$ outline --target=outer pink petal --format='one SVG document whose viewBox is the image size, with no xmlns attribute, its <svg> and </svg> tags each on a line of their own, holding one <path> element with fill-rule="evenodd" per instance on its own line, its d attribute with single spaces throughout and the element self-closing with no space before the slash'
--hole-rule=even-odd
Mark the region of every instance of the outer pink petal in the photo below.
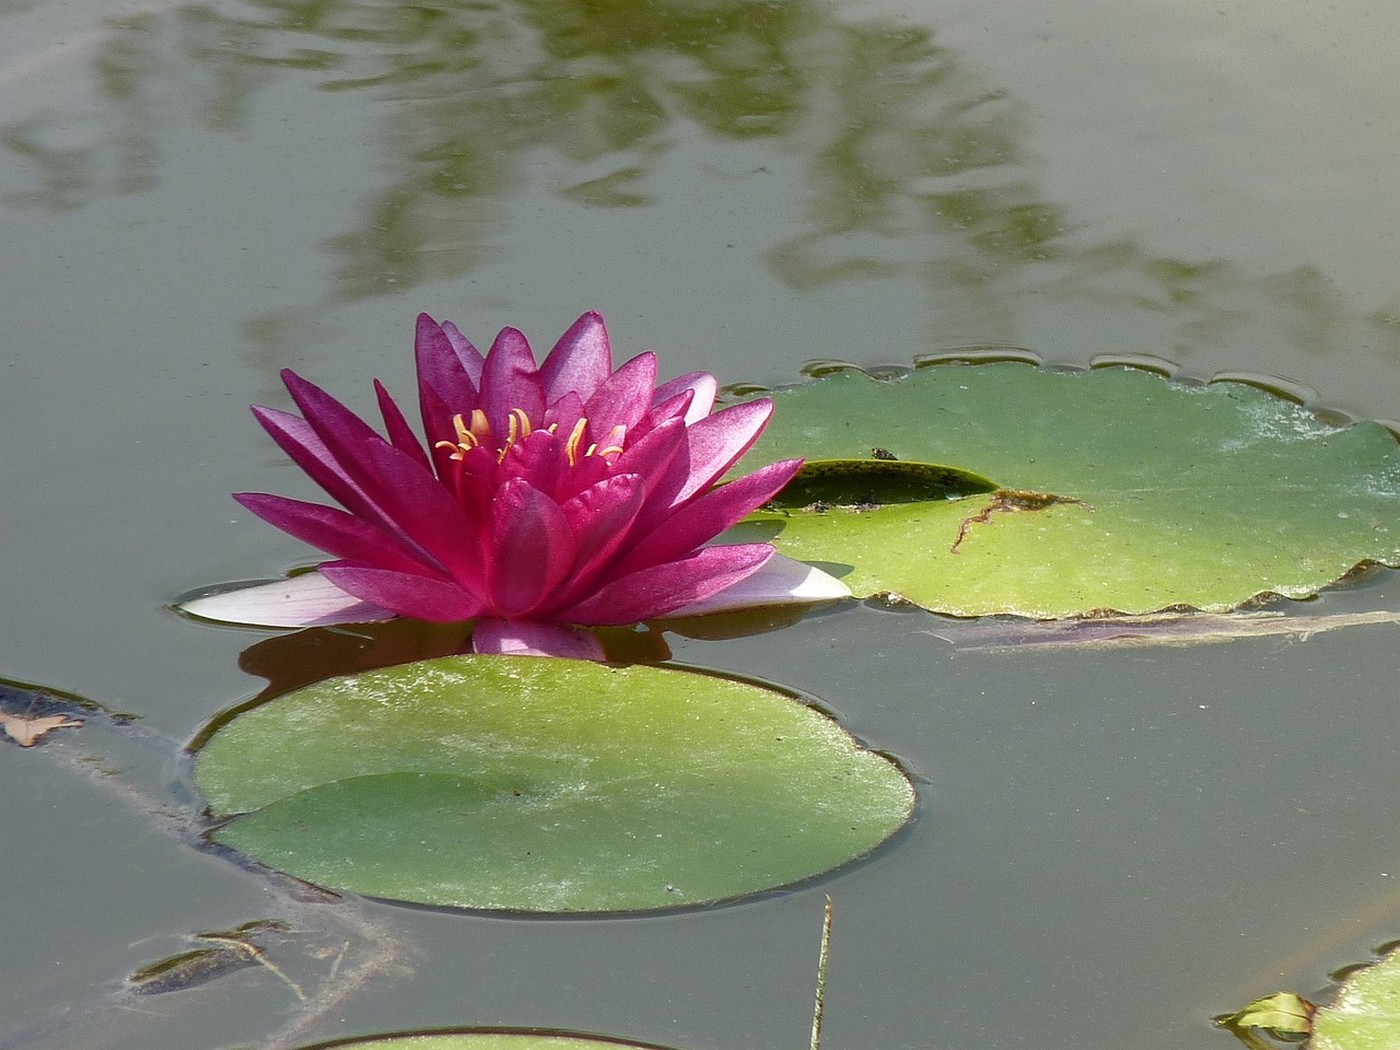
<svg viewBox="0 0 1400 1050">
<path fill-rule="evenodd" d="M 366 423 L 325 391 L 288 370 L 283 370 L 282 378 L 296 404 L 302 409 L 306 421 L 320 439 L 339 470 L 369 502 L 366 508 L 347 505 L 347 509 L 359 513 L 375 523 L 397 522 L 409 540 L 423 539 L 414 529 L 403 527 L 402 506 L 392 487 L 386 487 L 382 473 L 374 468 L 374 451 L 394 452 L 393 447 Z M 412 462 L 404 453 L 394 453 L 406 462 Z"/>
<path fill-rule="evenodd" d="M 647 506 L 657 505 L 668 507 L 688 480 L 690 473 L 687 445 L 687 429 L 682 419 L 674 418 L 660 425 L 633 443 L 629 443 L 624 452 L 613 463 L 613 473 L 635 473 L 647 481 Z"/>
<path fill-rule="evenodd" d="M 450 325 L 440 325 L 425 313 L 418 316 L 415 343 L 415 357 L 421 397 L 424 389 L 431 389 L 443 403 L 456 406 L 453 410 L 469 415 L 477 403 L 482 364 L 481 354 Z M 460 345 L 454 344 L 453 335 Z"/>
<path fill-rule="evenodd" d="M 669 616 L 682 617 L 753 608 L 834 601 L 852 596 L 850 589 L 838 579 L 812 566 L 775 553 L 758 571 L 708 598 L 673 611 Z"/>
<path fill-rule="evenodd" d="M 431 469 L 431 465 L 420 441 L 409 425 L 401 410 L 383 385 L 376 379 L 374 385 L 378 402 L 388 435 L 393 446 L 411 456 L 425 468 Z"/>
<path fill-rule="evenodd" d="M 700 420 L 687 428 L 690 469 L 690 476 L 675 500 L 679 502 L 706 488 L 731 468 L 753 445 L 771 417 L 773 406 L 772 400 L 761 399 L 730 407 Z"/>
<path fill-rule="evenodd" d="M 472 642 L 473 650 L 478 653 L 559 657 L 600 661 L 606 658 L 601 644 L 591 632 L 558 624 L 491 619 L 479 619 L 473 627 Z"/>
<path fill-rule="evenodd" d="M 232 498 L 258 517 L 297 538 L 339 558 L 406 571 L 427 572 L 430 568 L 414 557 L 399 544 L 396 534 L 388 534 L 363 520 L 338 509 L 263 493 L 236 493 Z"/>
<path fill-rule="evenodd" d="M 591 310 L 580 316 L 563 335 L 546 357 L 540 368 L 547 403 L 552 404 L 570 392 L 574 392 L 585 402 L 612 373 L 610 342 L 602 316 Z"/>
<path fill-rule="evenodd" d="M 179 606 L 182 611 L 206 619 L 229 623 L 269 627 L 309 627 L 348 623 L 364 623 L 392 619 L 395 615 L 392 611 L 363 601 L 345 592 L 319 573 L 308 573 L 283 580 L 194 599 Z"/>
<path fill-rule="evenodd" d="M 483 611 L 481 604 L 458 585 L 450 581 L 388 570 L 337 563 L 330 563 L 320 566 L 320 573 L 342 590 L 372 604 L 405 616 L 433 622 L 454 622 L 473 619 Z"/>
<path fill-rule="evenodd" d="M 584 414 L 589 420 L 594 441 L 605 442 L 610 428 L 619 424 L 630 427 L 642 418 L 651 406 L 657 369 L 657 361 L 655 353 L 643 353 L 623 364 L 585 401 Z"/>
<path fill-rule="evenodd" d="M 335 398 L 316 385 L 302 378 L 290 369 L 283 369 L 281 377 L 294 401 L 301 410 L 305 419 L 343 469 L 372 495 L 372 480 L 356 474 L 361 450 L 366 443 L 387 444 L 386 439 Z"/>
<path fill-rule="evenodd" d="M 567 577 L 574 564 L 576 543 L 564 513 L 552 499 L 522 479 L 512 479 L 502 485 L 493 504 L 492 574 L 491 599 L 494 610 L 508 618 L 523 616 L 548 599 Z"/>
<path fill-rule="evenodd" d="M 484 355 L 464 336 L 452 321 L 443 321 L 441 325 L 442 332 L 447 338 L 462 365 L 464 372 L 475 388 L 479 390 L 484 363 Z"/>
<path fill-rule="evenodd" d="M 642 569 L 606 585 L 592 596 L 559 613 L 558 618 L 565 621 L 593 625 L 629 624 L 666 615 L 678 609 L 701 602 L 751 575 L 773 556 L 774 550 L 768 543 L 706 547 L 682 559 Z"/>
<path fill-rule="evenodd" d="M 662 405 L 669 399 L 686 390 L 693 391 L 693 397 L 685 413 L 685 419 L 688 425 L 710 414 L 718 391 L 717 379 L 709 373 L 697 372 L 678 377 L 658 387 L 654 394 L 652 403 L 654 407 Z"/>
<path fill-rule="evenodd" d="M 512 409 L 522 410 L 532 422 L 542 418 L 545 406 L 544 386 L 539 376 L 531 348 L 525 336 L 515 328 L 505 328 L 499 333 L 486 358 L 482 375 L 479 406 L 484 411 L 491 427 L 493 444 L 498 448 L 504 445 L 509 432 L 508 419 Z"/>
<path fill-rule="evenodd" d="M 275 409 L 253 406 L 252 412 L 268 433 L 284 452 L 330 495 L 351 512 L 390 531 L 394 528 L 392 522 L 379 506 L 371 492 L 365 490 L 358 477 L 352 477 L 306 421 L 292 414 Z"/>
<path fill-rule="evenodd" d="M 690 413 L 690 409 L 695 397 L 695 391 L 686 388 L 674 396 L 655 404 L 628 432 L 631 440 L 638 440 L 662 423 L 677 417 L 685 424 Z"/>
<path fill-rule="evenodd" d="M 707 543 L 772 498 L 790 481 L 802 464 L 802 460 L 787 460 L 770 464 L 748 475 L 705 492 L 681 507 L 658 524 L 629 551 L 619 565 L 618 571 L 631 571 L 645 566 L 675 559 Z"/>
</svg>

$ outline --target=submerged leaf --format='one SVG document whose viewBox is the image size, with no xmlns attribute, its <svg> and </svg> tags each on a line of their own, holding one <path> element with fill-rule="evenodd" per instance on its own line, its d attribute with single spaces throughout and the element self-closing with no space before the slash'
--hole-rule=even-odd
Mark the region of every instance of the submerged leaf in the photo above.
<svg viewBox="0 0 1400 1050">
<path fill-rule="evenodd" d="M 196 778 L 216 814 L 235 816 L 212 833 L 215 840 L 284 872 L 328 888 L 426 904 L 539 912 L 647 910 L 695 906 L 783 886 L 830 870 L 870 851 L 902 826 L 912 813 L 913 788 L 893 763 L 865 750 L 823 714 L 777 692 L 741 682 L 665 668 L 604 666 L 585 661 L 459 655 L 320 682 L 245 711 L 213 731 L 197 755 Z"/>
<path fill-rule="evenodd" d="M 69 718 L 65 715 L 52 715 L 40 717 L 17 715 L 0 711 L 0 727 L 8 737 L 23 747 L 30 747 L 51 730 L 62 728 L 76 728 L 84 725 L 82 720 Z"/>
<path fill-rule="evenodd" d="M 788 458 L 863 458 L 874 447 L 902 462 L 953 463 L 995 479 L 999 490 L 962 499 L 891 503 L 867 507 L 788 507 L 757 512 L 730 533 L 730 539 L 771 541 L 784 553 L 836 573 L 860 596 L 890 591 L 928 609 L 960 616 L 1004 614 L 1052 619 L 1098 611 L 1145 613 L 1180 605 L 1223 613 L 1262 593 L 1307 597 L 1366 560 L 1400 566 L 1400 449 L 1391 433 L 1377 423 L 1331 426 L 1303 407 L 1238 381 L 1190 387 L 1135 368 L 1106 368 L 1083 373 L 1053 372 L 1017 363 L 929 366 L 902 377 L 880 379 L 849 369 L 770 395 L 778 408 L 748 462 Z"/>
<path fill-rule="evenodd" d="M 227 931 L 205 932 L 194 935 L 194 939 L 206 945 L 188 950 L 147 965 L 134 972 L 127 979 L 133 993 L 139 995 L 156 995 L 187 990 L 237 970 L 256 965 L 264 966 L 289 983 L 300 999 L 305 1000 L 305 994 L 268 960 L 258 939 L 261 934 L 286 932 L 286 924 L 273 920 L 256 920 Z"/>
</svg>

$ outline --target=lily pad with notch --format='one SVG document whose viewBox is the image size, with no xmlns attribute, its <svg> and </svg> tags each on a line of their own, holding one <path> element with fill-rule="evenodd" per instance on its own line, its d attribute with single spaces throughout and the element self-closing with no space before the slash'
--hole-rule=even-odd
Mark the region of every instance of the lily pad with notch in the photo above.
<svg viewBox="0 0 1400 1050">
<path fill-rule="evenodd" d="M 1336 426 L 1294 402 L 1242 381 L 1185 384 L 1139 368 L 1113 367 L 1068 373 L 1005 361 L 970 365 L 945 363 L 874 377 L 849 367 L 804 384 L 767 393 L 777 404 L 774 418 L 744 466 L 800 455 L 815 459 L 862 459 L 875 447 L 902 462 L 956 464 L 997 484 L 959 499 L 876 500 L 841 514 L 799 503 L 754 513 L 726 536 L 730 540 L 764 539 L 801 561 L 850 566 L 843 580 L 860 596 L 891 592 L 928 609 L 957 616 L 1004 614 L 1050 619 L 1102 612 L 1145 613 L 1181 606 L 1225 612 L 1261 594 L 1308 597 L 1365 561 L 1400 566 L 1400 448 L 1391 432 L 1375 422 Z"/>
</svg>

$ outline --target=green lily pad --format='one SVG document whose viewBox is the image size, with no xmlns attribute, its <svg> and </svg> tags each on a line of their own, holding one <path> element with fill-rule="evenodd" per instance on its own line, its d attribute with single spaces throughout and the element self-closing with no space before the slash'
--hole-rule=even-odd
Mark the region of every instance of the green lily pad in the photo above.
<svg viewBox="0 0 1400 1050">
<path fill-rule="evenodd" d="M 1233 1031 L 1248 1047 L 1271 1047 L 1253 1034 L 1260 1030 L 1289 1041 L 1308 1037 L 1309 1050 L 1391 1050 L 1400 1045 L 1400 950 L 1391 944 L 1388 954 L 1372 965 L 1357 966 L 1344 975 L 1331 1003 L 1317 1006 L 1293 993 L 1283 992 L 1259 999 L 1237 1012 L 1216 1018 L 1217 1023 Z"/>
<path fill-rule="evenodd" d="M 639 1044 L 616 1039 L 557 1032 L 501 1029 L 391 1035 L 322 1043 L 305 1050 L 423 1050 L 663 1050 L 651 1044 Z"/>
<path fill-rule="evenodd" d="M 320 1043 L 304 1050 L 663 1050 L 651 1044 L 639 1044 L 616 1039 L 559 1032 L 503 1029 L 479 1029 L 454 1032 L 429 1032 L 379 1036 Z"/>
<path fill-rule="evenodd" d="M 1100 611 L 1144 613 L 1182 605 L 1221 613 L 1263 593 L 1307 597 L 1364 561 L 1400 565 L 1400 448 L 1390 431 L 1375 423 L 1330 426 L 1307 409 L 1241 381 L 1189 386 L 1141 369 L 1114 367 L 1078 373 L 1053 372 L 1019 363 L 933 366 L 878 380 L 851 368 L 772 394 L 778 411 L 743 468 L 797 455 L 820 460 L 894 456 L 900 463 L 955 464 L 995 480 L 998 491 L 955 499 L 864 501 L 842 506 L 779 507 L 754 514 L 731 532 L 729 539 L 771 539 L 783 553 L 841 575 L 858 595 L 892 592 L 928 609 L 959 616 L 1002 614 L 1057 618 Z"/>
<path fill-rule="evenodd" d="M 1347 976 L 1330 1005 L 1319 1006 L 1313 1019 L 1312 1050 L 1391 1050 L 1400 1045 L 1400 951 L 1395 951 L 1373 965 L 1359 968 Z"/>
<path fill-rule="evenodd" d="M 534 912 L 593 912 L 677 908 L 735 898 L 818 876 L 872 850 L 910 819 L 913 787 L 893 763 L 862 748 L 825 715 L 775 691 L 737 681 L 672 669 L 525 657 L 457 655 L 318 682 L 237 714 L 211 734 L 196 756 L 196 780 L 216 814 L 237 815 L 211 833 L 214 840 L 281 871 L 325 887 L 421 904 Z"/>
</svg>

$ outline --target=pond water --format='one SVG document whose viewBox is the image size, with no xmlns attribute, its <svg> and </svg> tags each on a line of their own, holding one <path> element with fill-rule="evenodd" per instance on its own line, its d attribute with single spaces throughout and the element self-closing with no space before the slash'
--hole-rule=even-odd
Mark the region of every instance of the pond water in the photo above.
<svg viewBox="0 0 1400 1050">
<path fill-rule="evenodd" d="M 335 959 L 362 982 L 297 1039 L 461 1025 L 528 1025 L 604 1033 L 695 1050 L 805 1045 L 823 895 L 837 904 L 824 1043 L 854 1047 L 1206 1050 L 1234 1045 L 1208 1018 L 1280 987 L 1308 993 L 1400 931 L 1393 624 L 1173 650 L 971 652 L 925 613 L 849 604 L 743 640 L 668 639 L 677 661 L 764 678 L 815 694 L 866 744 L 895 754 L 922 780 L 919 820 L 890 850 L 814 885 L 724 908 L 625 920 L 513 920 L 368 903 L 346 924 L 189 843 L 144 812 L 137 792 L 177 815 L 189 801 L 177 748 L 215 714 L 263 688 L 238 657 L 265 634 L 187 622 L 166 607 L 191 587 L 279 573 L 311 556 L 227 499 L 236 489 L 311 494 L 247 415 L 248 402 L 285 405 L 276 372 L 287 365 L 366 408 L 372 376 L 411 392 L 411 321 L 419 310 L 454 319 L 475 339 L 516 324 L 545 346 L 586 307 L 604 312 L 620 354 L 655 347 L 666 375 L 706 368 L 727 382 L 788 383 L 813 359 L 879 365 L 968 344 L 1028 346 L 1051 362 L 1084 365 L 1102 355 L 1164 356 L 1198 378 L 1231 371 L 1281 376 L 1356 418 L 1400 417 L 1400 290 L 1393 213 L 1400 200 L 1400 115 L 1391 60 L 1400 7 L 1350 0 L 1327 6 L 1015 0 L 646 3 L 116 2 L 13 0 L 0 5 L 0 214 L 5 309 L 0 313 L 1 677 L 74 693 L 139 718 L 136 732 L 92 726 L 48 748 L 0 748 L 0 872 L 10 897 L 0 929 L 0 1047 L 211 1048 L 282 1040 L 302 1009 L 287 981 L 257 965 L 172 996 L 122 997 L 127 974 L 186 947 L 185 935 L 276 917 L 294 926 L 288 976 L 312 991 Z M 1400 582 L 1377 569 L 1301 607 L 1307 613 L 1400 610 Z"/>
</svg>

